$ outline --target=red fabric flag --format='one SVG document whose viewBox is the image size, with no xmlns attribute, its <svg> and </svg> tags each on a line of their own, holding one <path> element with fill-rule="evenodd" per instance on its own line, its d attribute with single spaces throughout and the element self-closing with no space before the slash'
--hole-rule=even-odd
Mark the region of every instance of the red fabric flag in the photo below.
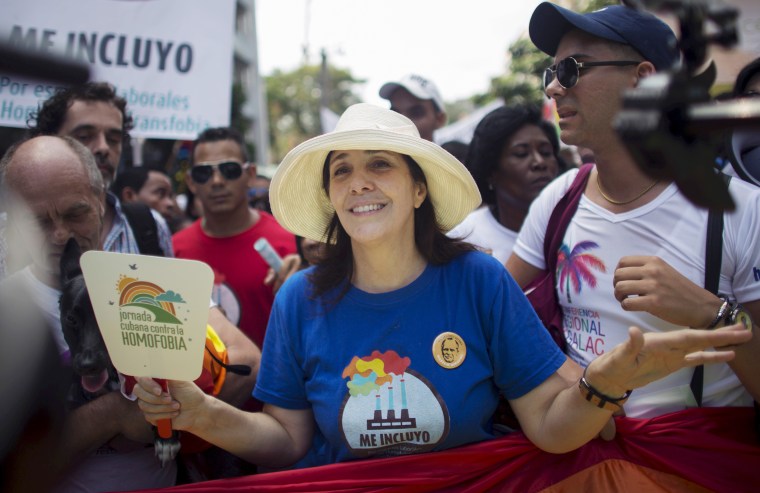
<svg viewBox="0 0 760 493">
<path fill-rule="evenodd" d="M 423 492 L 575 492 L 579 491 L 654 492 L 704 491 L 747 492 L 760 491 L 760 443 L 754 429 L 755 411 L 751 408 L 697 408 L 669 414 L 650 419 L 617 418 L 617 437 L 612 441 L 594 440 L 574 452 L 563 454 L 549 454 L 538 449 L 520 432 L 493 440 L 444 451 L 382 459 L 360 460 L 312 468 L 255 475 L 232 479 L 211 481 L 152 491 L 157 493 L 264 492 L 367 492 L 390 491 Z"/>
</svg>

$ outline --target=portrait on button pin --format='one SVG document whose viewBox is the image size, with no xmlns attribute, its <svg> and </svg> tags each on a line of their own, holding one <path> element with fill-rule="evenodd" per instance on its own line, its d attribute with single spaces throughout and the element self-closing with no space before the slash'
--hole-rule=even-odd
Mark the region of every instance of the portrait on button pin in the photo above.
<svg viewBox="0 0 760 493">
<path fill-rule="evenodd" d="M 466 357 L 466 346 L 462 338 L 454 332 L 443 332 L 436 337 L 433 343 L 432 351 L 435 361 L 442 367 L 448 369 L 453 369 L 459 367 Z"/>
</svg>

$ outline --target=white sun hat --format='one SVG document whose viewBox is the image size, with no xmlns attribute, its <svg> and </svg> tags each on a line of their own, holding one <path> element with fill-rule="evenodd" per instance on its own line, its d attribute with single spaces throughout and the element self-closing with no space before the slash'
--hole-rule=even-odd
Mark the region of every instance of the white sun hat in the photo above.
<svg viewBox="0 0 760 493">
<path fill-rule="evenodd" d="M 438 225 L 445 232 L 457 225 L 480 204 L 481 198 L 477 187 L 470 173 L 461 162 L 438 145 L 421 138 L 417 129 L 411 120 L 396 112 L 370 104 L 360 103 L 349 107 L 340 118 L 334 131 L 311 139 L 297 146 L 286 155 L 272 178 L 269 191 L 272 210 L 275 217 L 282 226 L 297 235 L 323 242 L 327 241 L 325 233 L 335 211 L 323 187 L 323 167 L 329 151 L 342 150 L 380 150 L 393 151 L 413 157 L 426 176 L 428 194 L 434 207 Z"/>
</svg>

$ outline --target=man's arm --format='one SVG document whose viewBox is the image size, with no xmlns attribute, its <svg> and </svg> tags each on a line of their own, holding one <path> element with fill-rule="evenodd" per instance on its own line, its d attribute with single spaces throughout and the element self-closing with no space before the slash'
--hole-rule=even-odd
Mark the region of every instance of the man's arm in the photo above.
<svg viewBox="0 0 760 493">
<path fill-rule="evenodd" d="M 629 328 L 629 339 L 598 357 L 587 366 L 586 380 L 596 393 L 617 398 L 624 396 L 628 390 L 642 387 L 685 367 L 729 361 L 735 356 L 731 348 L 712 351 L 706 349 L 734 344 L 746 344 L 751 335 L 741 327 L 736 325 L 711 331 L 703 331 L 684 329 L 669 332 L 644 334 L 636 327 Z M 564 453 L 578 448 L 596 436 L 612 416 L 612 409 L 603 409 L 586 399 L 579 390 L 578 379 L 581 369 L 568 358 L 555 374 L 526 394 L 510 402 L 527 437 L 541 449 L 554 453 Z"/>
<path fill-rule="evenodd" d="M 153 443 L 154 433 L 150 424 L 146 422 L 136 403 L 127 399 L 118 390 L 104 395 L 75 409 L 66 417 L 61 438 L 56 451 L 58 461 L 54 462 L 64 468 L 77 462 L 117 436 L 122 435 L 129 440 L 139 443 Z"/>
<path fill-rule="evenodd" d="M 272 286 L 273 292 L 276 294 L 285 281 L 291 276 L 303 268 L 303 261 L 300 255 L 296 254 L 289 254 L 282 258 L 282 265 L 279 272 L 275 272 L 273 268 L 269 268 L 266 276 L 263 283 L 266 285 Z"/>
<path fill-rule="evenodd" d="M 714 294 L 688 279 L 659 257 L 629 256 L 620 258 L 613 277 L 614 295 L 625 311 L 644 311 L 673 324 L 696 329 L 704 329 L 714 320 L 722 301 Z M 750 341 L 736 348 L 736 356 L 729 364 L 747 390 L 755 400 L 760 401 L 760 342 L 758 337 L 753 337 Z M 758 320 L 760 320 L 760 299 L 742 304 L 750 313 L 754 321 L 754 331 L 758 329 Z"/>
<path fill-rule="evenodd" d="M 512 253 L 507 261 L 505 265 L 508 271 L 520 287 L 522 290 L 540 274 L 544 271 L 526 262 L 516 255 L 517 254 Z"/>
<path fill-rule="evenodd" d="M 311 409 L 287 409 L 265 404 L 263 412 L 249 412 L 235 408 L 215 397 L 205 394 L 192 382 L 169 381 L 169 393 L 163 391 L 156 382 L 148 378 L 138 378 L 135 393 L 146 419 L 154 423 L 161 419 L 171 419 L 174 429 L 189 431 L 197 436 L 250 462 L 271 467 L 283 467 L 293 464 L 305 455 L 311 444 L 314 432 L 314 418 Z"/>
<path fill-rule="evenodd" d="M 218 397 L 234 406 L 239 407 L 250 398 L 257 378 L 261 357 L 261 351 L 242 331 L 228 320 L 217 306 L 213 306 L 209 310 L 208 322 L 214 329 L 225 344 L 230 364 L 251 366 L 251 375 L 243 375 L 227 372 L 223 385 Z"/>
</svg>

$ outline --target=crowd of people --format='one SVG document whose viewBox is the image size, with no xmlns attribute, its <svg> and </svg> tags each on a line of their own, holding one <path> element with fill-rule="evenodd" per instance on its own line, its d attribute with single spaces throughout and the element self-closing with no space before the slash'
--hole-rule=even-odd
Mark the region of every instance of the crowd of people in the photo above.
<svg viewBox="0 0 760 493">
<path fill-rule="evenodd" d="M 381 86 L 379 95 L 390 102 L 390 109 L 362 103 L 349 106 L 332 131 L 303 142 L 286 155 L 268 186 L 268 201 L 250 191 L 262 187 L 241 135 L 230 127 L 205 128 L 193 142 L 186 182 L 198 218 L 183 218 L 167 173 L 154 167 L 117 168 L 132 125 L 126 103 L 108 82 L 93 82 L 60 91 L 40 106 L 27 137 L 12 146 L 0 160 L 6 223 L 0 230 L 0 303 L 24 293 L 43 320 L 63 367 L 70 363 L 70 347 L 61 330 L 61 255 L 71 237 L 81 249 L 156 255 L 203 261 L 215 274 L 207 321 L 223 342 L 231 364 L 251 367 L 249 374 L 229 372 L 217 396 L 206 394 L 194 382 L 168 381 L 168 388 L 141 376 L 130 395 L 117 386 L 96 393 L 86 404 L 61 402 L 64 411 L 44 489 L 57 492 L 135 490 L 355 460 L 439 451 L 494 439 L 506 431 L 493 425 L 500 399 L 507 400 L 520 432 L 541 450 L 564 455 L 596 439 L 614 439 L 616 419 L 655 417 L 696 407 L 752 407 L 760 398 L 760 342 L 752 335 L 760 315 L 760 193 L 751 176 L 757 168 L 756 138 L 736 134 L 740 171 L 728 185 L 737 207 L 723 216 L 716 291 L 708 287 L 708 211 L 691 203 L 673 182 L 651 176 L 639 166 L 612 127 L 625 91 L 678 64 L 677 40 L 668 25 L 649 13 L 618 5 L 583 15 L 545 1 L 531 15 L 529 32 L 532 42 L 555 61 L 544 73 L 545 94 L 557 103 L 559 134 L 535 106 L 507 104 L 482 118 L 466 151 L 457 157 L 433 142 L 433 132 L 447 122 L 443 99 L 433 81 L 413 73 Z M 557 252 L 543 248 L 554 209 L 582 172 L 561 156 L 560 141 L 593 157 L 583 170 L 582 195 Z M 551 265 L 558 265 L 550 275 L 562 314 L 563 348 L 550 336 L 523 291 Z M 212 445 L 200 453 L 181 454 L 164 467 L 154 456 L 152 427 L 168 417 L 174 429 L 195 435 Z M 737 78 L 736 97 L 754 97 L 760 92 L 760 64 L 755 60 Z M 281 268 L 273 269 L 252 246 L 263 237 L 282 259 Z M 6 486 L 25 480 L 7 472 Z M 695 368 L 703 375 L 695 388 Z"/>
</svg>

